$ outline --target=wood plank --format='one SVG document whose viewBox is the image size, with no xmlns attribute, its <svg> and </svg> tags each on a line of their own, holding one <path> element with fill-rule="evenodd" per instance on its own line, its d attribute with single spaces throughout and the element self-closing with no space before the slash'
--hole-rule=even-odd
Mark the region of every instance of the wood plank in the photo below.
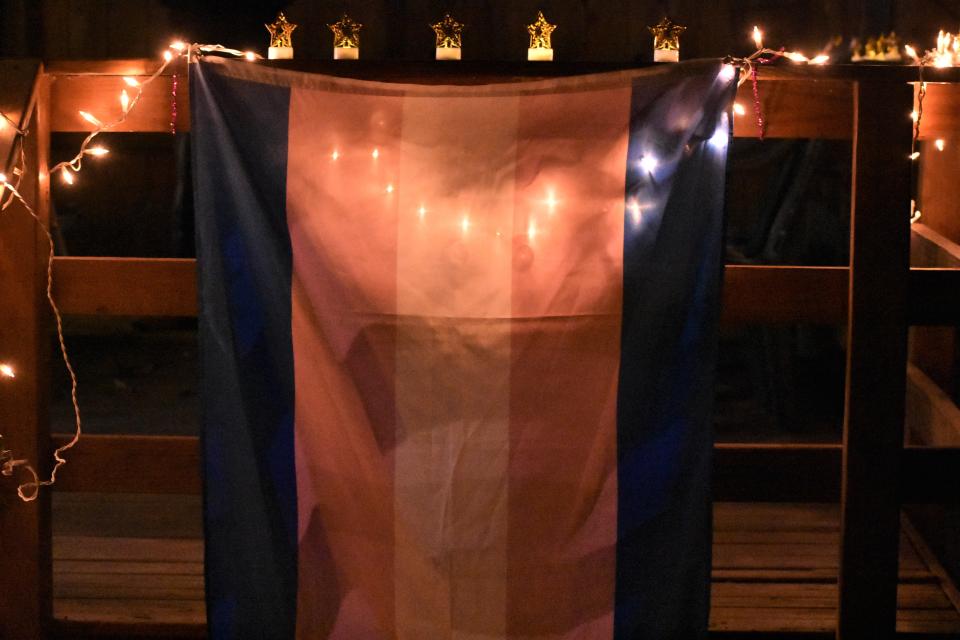
<svg viewBox="0 0 960 640">
<path fill-rule="evenodd" d="M 47 239 L 19 202 L 14 202 L 0 217 L 0 307 L 5 311 L 0 327 L 0 357 L 15 369 L 17 378 L 0 378 L 4 448 L 11 450 L 16 459 L 26 459 L 42 476 L 49 468 L 47 397 L 49 386 L 49 311 L 43 296 L 46 282 Z M 11 477 L 0 477 L 0 548 L 5 579 L 0 580 L 0 638 L 41 638 L 51 611 L 50 492 L 42 491 L 36 501 L 25 504 L 16 497 L 17 485 L 32 479 L 21 469 Z M 36 63 L 2 61 L 0 65 L 0 77 L 4 78 L 4 92 L 11 92 L 0 98 L 0 107 L 9 108 L 20 129 L 31 131 L 25 140 L 25 171 L 19 191 L 32 205 L 38 217 L 45 223 L 49 220 L 49 201 L 46 181 L 37 180 L 46 172 L 49 137 L 47 114 L 45 109 L 47 85 Z M 19 156 L 17 144 L 3 151 Z M 4 154 L 0 161 L 5 163 L 9 157 Z"/>
<path fill-rule="evenodd" d="M 899 464 L 903 438 L 909 261 L 909 224 L 904 212 L 909 211 L 911 122 L 903 117 L 913 103 L 910 85 L 878 82 L 858 82 L 854 91 L 854 140 L 852 193 L 847 364 L 841 491 L 841 558 L 837 637 L 842 640 L 873 639 L 892 635 L 896 621 L 897 549 L 899 541 Z"/>
<path fill-rule="evenodd" d="M 911 225 L 911 266 L 924 268 L 960 268 L 960 245 L 940 233 L 925 223 L 918 222 Z"/>
<path fill-rule="evenodd" d="M 960 128 L 960 111 L 957 107 L 960 103 L 960 84 L 948 83 L 927 82 L 926 95 L 924 99 L 920 133 L 920 140 L 930 140 L 938 138 L 952 138 Z M 918 108 L 915 95 L 914 109 Z M 919 83 L 915 83 L 915 90 L 919 88 Z"/>
<path fill-rule="evenodd" d="M 846 315 L 846 303 L 848 272 L 846 267 L 815 267 L 726 265 L 721 314 L 722 323 L 728 325 L 751 323 L 792 323 L 803 322 L 836 323 L 842 322 Z"/>
<path fill-rule="evenodd" d="M 909 364 L 907 377 L 906 416 L 905 426 L 908 442 L 914 445 L 944 447 L 960 447 L 960 410 L 949 396 L 921 370 L 913 364 Z"/>
<path fill-rule="evenodd" d="M 199 438 L 187 436 L 152 436 L 86 435 L 59 477 L 57 491 L 88 491 L 114 493 L 198 494 L 201 488 Z M 835 501 L 839 494 L 840 445 L 722 443 L 715 445 L 714 464 L 714 496 L 717 501 L 740 502 L 756 500 L 826 502 Z M 960 465 L 960 448 L 907 447 L 903 452 L 903 470 L 902 500 L 914 503 L 933 502 L 956 503 L 960 497 L 953 489 L 952 475 Z M 55 446 L 66 442 L 66 436 L 58 435 L 52 440 Z M 786 528 L 793 526 L 788 518 Z"/>
<path fill-rule="evenodd" d="M 159 61 L 130 60 L 126 61 L 105 61 L 102 66 L 103 73 L 66 73 L 71 63 L 63 62 L 54 67 L 57 71 L 47 74 L 51 81 L 51 127 L 54 132 L 87 132 L 93 127 L 78 115 L 80 110 L 87 111 L 103 122 L 112 122 L 122 117 L 119 95 L 124 88 L 132 99 L 137 91 L 127 86 L 122 76 L 130 76 L 142 83 L 161 65 Z M 189 96 L 186 61 L 178 60 L 167 68 L 164 74 L 144 86 L 140 100 L 123 121 L 109 130 L 115 132 L 170 132 L 173 112 L 173 90 L 176 77 L 176 131 L 189 131 Z"/>
<path fill-rule="evenodd" d="M 54 264 L 54 278 L 56 295 L 64 313 L 83 315 L 135 316 L 195 316 L 197 312 L 196 261 L 191 259 L 88 258 L 57 257 Z"/>
<path fill-rule="evenodd" d="M 203 575 L 151 573 L 147 579 L 141 574 L 101 573 L 76 573 L 59 571 L 54 576 L 54 599 L 98 599 L 102 598 L 145 599 L 158 601 L 179 600 L 202 600 L 204 596 L 204 584 Z"/>
<path fill-rule="evenodd" d="M 766 123 L 765 138 L 806 138 L 848 140 L 852 139 L 852 84 L 844 80 L 804 80 L 761 81 L 758 86 L 761 108 Z M 742 116 L 735 116 L 733 132 L 734 137 L 760 137 L 754 110 L 753 84 L 748 81 L 739 87 L 736 100 L 746 113 Z M 760 69 L 760 78 L 764 77 L 766 69 Z"/>
<path fill-rule="evenodd" d="M 198 494 L 201 486 L 200 475 L 199 441 L 197 437 L 175 436 L 114 436 L 86 435 L 76 449 L 77 453 L 63 469 L 58 478 L 57 489 L 63 491 L 99 491 L 119 493 L 175 493 Z M 54 444 L 64 441 L 64 436 L 54 436 Z"/>
<path fill-rule="evenodd" d="M 203 541 L 198 538 L 129 538 L 86 536 L 53 536 L 53 557 L 55 561 L 68 560 L 105 560 L 109 561 L 168 562 L 173 558 L 181 562 L 203 562 Z"/>
</svg>

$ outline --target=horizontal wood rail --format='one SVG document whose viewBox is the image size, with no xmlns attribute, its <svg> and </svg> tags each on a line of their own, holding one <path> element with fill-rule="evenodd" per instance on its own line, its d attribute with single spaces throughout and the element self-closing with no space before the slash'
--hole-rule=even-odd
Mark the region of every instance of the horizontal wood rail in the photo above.
<svg viewBox="0 0 960 640">
<path fill-rule="evenodd" d="M 848 140 L 852 139 L 852 87 L 849 79 L 824 77 L 813 82 L 807 76 L 799 77 L 778 71 L 761 74 L 761 105 L 767 122 L 765 136 L 769 138 L 810 138 Z M 91 126 L 78 115 L 80 109 L 96 114 L 104 120 L 119 116 L 118 93 L 126 87 L 121 77 L 132 76 L 142 81 L 160 65 L 156 60 L 115 60 L 111 61 L 66 61 L 53 63 L 46 70 L 51 79 L 51 130 L 55 132 L 87 132 Z M 546 69 L 542 66 L 518 64 L 460 63 L 455 68 L 419 63 L 392 64 L 367 61 L 352 65 L 318 61 L 305 63 L 263 62 L 259 63 L 339 75 L 403 82 L 442 82 L 480 83 L 624 69 L 627 65 L 567 64 Z M 111 130 L 115 132 L 166 132 L 171 130 L 173 87 L 176 78 L 176 131 L 189 131 L 189 99 L 186 63 L 179 61 L 167 68 L 164 75 L 145 88 L 140 102 L 125 121 Z M 738 98 L 748 114 L 735 119 L 733 132 L 736 137 L 758 137 L 760 132 L 752 115 L 752 87 L 748 82 L 740 88 Z"/>
<path fill-rule="evenodd" d="M 195 316 L 197 312 L 196 268 L 194 259 L 59 257 L 54 262 L 55 294 L 62 311 L 67 314 L 118 316 Z M 747 324 L 776 324 L 806 322 L 828 324 L 842 322 L 846 314 L 848 270 L 844 267 L 808 267 L 752 265 L 727 265 L 724 287 L 722 321 L 728 326 Z M 960 290 L 960 269 L 911 269 L 910 282 L 910 319 L 912 324 L 952 324 L 960 321 L 960 297 L 954 293 Z"/>
<path fill-rule="evenodd" d="M 195 494 L 201 491 L 199 438 L 186 436 L 86 435 L 58 477 L 57 490 L 120 493 L 152 493 Z M 839 499 L 841 444 L 740 444 L 717 443 L 714 455 L 714 500 L 719 501 L 831 502 Z M 907 447 L 904 451 L 901 495 L 904 503 L 957 503 L 960 497 L 954 489 L 956 469 L 960 469 L 960 448 Z M 67 435 L 55 435 L 52 439 L 53 446 L 60 446 L 69 440 Z"/>
</svg>

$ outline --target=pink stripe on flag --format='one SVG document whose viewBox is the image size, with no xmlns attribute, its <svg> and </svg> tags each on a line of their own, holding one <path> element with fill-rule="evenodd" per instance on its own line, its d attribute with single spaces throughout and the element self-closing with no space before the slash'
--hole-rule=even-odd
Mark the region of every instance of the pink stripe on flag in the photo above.
<svg viewBox="0 0 960 640">
<path fill-rule="evenodd" d="M 292 329 L 295 378 L 295 439 L 300 537 L 298 582 L 297 637 L 351 640 L 394 637 L 393 449 L 395 445 L 396 285 L 395 281 L 397 210 L 388 185 L 397 172 L 401 99 L 291 89 L 287 200 L 287 215 L 293 254 Z"/>
<path fill-rule="evenodd" d="M 622 286 L 623 220 L 630 88 L 549 96 L 531 96 L 521 99 L 520 108 L 513 249 L 511 362 L 507 629 L 510 638 L 612 638 L 615 576 L 617 499 L 616 414 Z"/>
<path fill-rule="evenodd" d="M 398 437 L 395 476 L 397 611 L 398 638 L 413 640 L 432 638 L 480 639 L 505 637 L 509 373 L 510 255 L 507 235 L 512 224 L 517 103 L 515 97 L 429 98 L 407 97 L 404 105 L 401 171 L 399 190 L 397 285 L 399 314 L 397 369 Z"/>
</svg>

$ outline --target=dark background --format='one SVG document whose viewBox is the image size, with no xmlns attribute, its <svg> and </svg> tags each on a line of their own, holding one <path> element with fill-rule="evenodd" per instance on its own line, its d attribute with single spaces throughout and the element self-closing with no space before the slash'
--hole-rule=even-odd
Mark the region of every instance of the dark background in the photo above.
<svg viewBox="0 0 960 640">
<path fill-rule="evenodd" d="M 465 24 L 463 59 L 522 60 L 527 43 L 526 26 L 541 8 L 549 20 L 559 26 L 553 37 L 558 61 L 645 61 L 652 58 L 650 33 L 645 29 L 666 14 L 688 28 L 681 41 L 683 58 L 710 57 L 751 52 L 750 30 L 755 23 L 766 31 L 768 44 L 815 53 L 837 35 L 844 40 L 894 30 L 908 41 L 932 48 L 938 27 L 955 32 L 960 28 L 960 2 L 953 0 L 531 0 L 484 2 L 465 0 L 376 0 L 354 1 L 286 0 L 0 0 L 0 56 L 29 56 L 47 58 L 115 58 L 155 56 L 175 35 L 189 41 L 221 44 L 242 49 L 252 48 L 264 53 L 268 42 L 263 22 L 271 21 L 280 7 L 298 27 L 293 36 L 298 58 L 330 57 L 333 37 L 326 26 L 345 11 L 364 25 L 361 36 L 362 58 L 427 60 L 433 56 L 433 34 L 427 25 L 448 11 Z"/>
</svg>

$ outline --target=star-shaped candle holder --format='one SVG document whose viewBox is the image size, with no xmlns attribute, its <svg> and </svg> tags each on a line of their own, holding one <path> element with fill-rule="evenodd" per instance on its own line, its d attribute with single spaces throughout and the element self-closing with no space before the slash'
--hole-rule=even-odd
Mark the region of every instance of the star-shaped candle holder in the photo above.
<svg viewBox="0 0 960 640">
<path fill-rule="evenodd" d="M 363 25 L 355 21 L 345 13 L 340 20 L 328 26 L 333 33 L 334 39 L 334 59 L 338 60 L 351 59 L 359 59 L 359 53 L 360 39 L 359 32 Z"/>
<path fill-rule="evenodd" d="M 678 62 L 680 49 L 679 38 L 680 34 L 687 29 L 686 27 L 673 23 L 669 18 L 665 17 L 656 25 L 648 28 L 654 39 L 654 62 Z"/>
<path fill-rule="evenodd" d="M 528 51 L 528 61 L 553 61 L 553 50 L 551 42 L 551 34 L 556 29 L 556 25 L 551 24 L 546 20 L 542 11 L 538 11 L 538 16 L 534 23 L 527 25 L 527 29 L 530 39 Z"/>
<path fill-rule="evenodd" d="M 264 25 L 270 34 L 270 43 L 268 51 L 268 59 L 293 59 L 292 33 L 296 28 L 298 24 L 290 23 L 281 10 L 273 23 Z"/>
<path fill-rule="evenodd" d="M 436 36 L 436 60 L 461 60 L 462 36 L 464 25 L 455 20 L 448 12 L 443 19 L 436 23 L 430 25 Z"/>
</svg>

